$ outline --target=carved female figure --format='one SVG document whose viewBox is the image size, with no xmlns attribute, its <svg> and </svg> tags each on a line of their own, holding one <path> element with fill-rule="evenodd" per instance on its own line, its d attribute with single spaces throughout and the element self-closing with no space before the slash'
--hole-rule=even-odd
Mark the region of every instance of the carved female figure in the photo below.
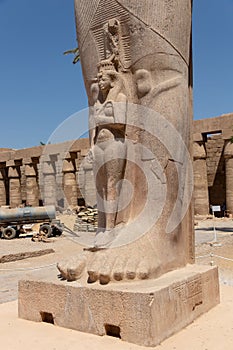
<svg viewBox="0 0 233 350">
<path fill-rule="evenodd" d="M 127 98 L 125 94 L 125 90 L 123 81 L 119 73 L 115 69 L 113 64 L 106 60 L 100 63 L 98 67 L 99 72 L 97 76 L 99 88 L 101 93 L 100 98 L 103 102 L 96 101 L 94 108 L 94 131 L 92 135 L 93 141 L 94 170 L 96 181 L 98 206 L 99 210 L 99 227 L 96 238 L 96 245 L 105 245 L 110 238 L 108 234 L 117 226 L 117 214 L 119 210 L 118 206 L 121 189 L 120 181 L 124 178 L 125 161 L 126 157 L 125 131 L 127 104 Z"/>
</svg>

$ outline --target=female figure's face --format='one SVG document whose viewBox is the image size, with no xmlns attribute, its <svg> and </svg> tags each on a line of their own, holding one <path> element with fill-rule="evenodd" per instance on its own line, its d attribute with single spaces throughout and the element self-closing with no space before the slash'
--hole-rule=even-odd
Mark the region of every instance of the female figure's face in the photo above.
<svg viewBox="0 0 233 350">
<path fill-rule="evenodd" d="M 99 86 L 101 90 L 101 91 L 106 92 L 108 92 L 111 88 L 111 84 L 112 82 L 110 77 L 107 73 L 103 72 L 98 74 L 98 80 Z"/>
</svg>

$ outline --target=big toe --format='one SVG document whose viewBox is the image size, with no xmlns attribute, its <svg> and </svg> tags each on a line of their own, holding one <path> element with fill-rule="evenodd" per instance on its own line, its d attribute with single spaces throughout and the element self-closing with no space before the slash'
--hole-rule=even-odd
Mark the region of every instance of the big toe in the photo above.
<svg viewBox="0 0 233 350">
<path fill-rule="evenodd" d="M 67 278 L 67 263 L 66 261 L 62 261 L 62 262 L 57 263 L 57 268 L 59 271 L 62 278 L 65 279 Z"/>
<path fill-rule="evenodd" d="M 70 265 L 67 270 L 67 280 L 69 281 L 73 281 L 77 280 L 81 278 L 83 273 L 86 266 L 86 262 L 87 261 L 79 259 L 81 260 L 77 261 L 75 262 L 77 263 L 70 264 Z"/>
</svg>

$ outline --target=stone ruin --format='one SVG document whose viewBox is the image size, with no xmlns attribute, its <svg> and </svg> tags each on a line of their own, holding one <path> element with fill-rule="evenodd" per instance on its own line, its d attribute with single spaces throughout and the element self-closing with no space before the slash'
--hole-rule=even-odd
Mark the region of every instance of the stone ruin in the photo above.
<svg viewBox="0 0 233 350">
<path fill-rule="evenodd" d="M 232 137 L 233 114 L 229 114 L 218 117 L 205 119 L 194 121 L 193 128 L 194 151 L 193 152 L 194 161 L 193 165 L 194 173 L 194 211 L 196 215 L 203 215 L 205 216 L 209 214 L 211 205 L 220 205 L 222 209 L 220 215 L 223 216 L 225 215 L 232 216 L 233 212 L 233 202 L 232 181 L 233 175 L 232 171 L 233 145 L 231 141 Z"/>
<path fill-rule="evenodd" d="M 94 188 L 93 175 L 89 169 L 89 165 L 85 168 L 85 158 L 89 151 L 89 143 L 88 139 L 79 139 L 81 140 L 69 141 L 64 143 L 34 147 L 26 149 L 16 150 L 5 150 L 0 152 L 0 206 L 9 206 L 12 208 L 23 206 L 55 205 L 57 208 L 64 209 L 75 207 L 78 205 L 83 205 L 84 197 L 88 197 L 89 205 L 94 205 L 96 200 Z"/>
<path fill-rule="evenodd" d="M 69 152 L 65 153 L 61 150 L 67 149 L 66 143 L 28 148 L 22 150 L 0 149 L 0 206 L 19 207 L 23 205 L 35 206 L 42 205 L 54 205 L 64 210 L 68 207 L 75 207 L 84 204 L 93 208 L 96 204 L 96 191 L 92 164 L 85 162 L 85 157 L 89 154 L 90 147 L 88 138 L 70 142 Z M 233 154 L 230 150 L 231 146 L 233 119 L 233 114 L 227 114 L 222 116 L 193 121 L 193 162 L 194 182 L 194 214 L 201 216 L 207 216 L 210 212 L 210 205 L 226 206 L 225 215 L 233 215 L 233 199 L 231 191 L 231 169 L 230 165 Z M 41 167 L 45 169 L 41 164 L 46 160 L 42 156 L 46 146 L 47 162 L 51 164 L 51 172 L 50 177 L 51 181 L 47 181 L 48 173 L 41 174 Z M 50 195 L 43 198 L 43 193 L 50 193 Z M 219 214 L 224 217 L 224 210 Z"/>
<path fill-rule="evenodd" d="M 192 199 L 192 158 L 191 154 L 192 98 L 191 18 L 192 0 L 147 1 L 141 0 L 75 0 L 75 8 L 78 39 L 83 72 L 90 108 L 90 131 L 91 155 L 97 192 L 97 205 L 99 213 L 98 228 L 93 245 L 84 249 L 82 253 L 58 263 L 58 267 L 63 281 L 21 281 L 19 287 L 19 315 L 24 318 L 37 321 L 52 320 L 53 324 L 95 334 L 116 336 L 123 340 L 146 346 L 156 346 L 164 339 L 185 326 L 219 302 L 218 274 L 216 267 L 198 266 L 194 265 L 194 245 Z"/>
</svg>

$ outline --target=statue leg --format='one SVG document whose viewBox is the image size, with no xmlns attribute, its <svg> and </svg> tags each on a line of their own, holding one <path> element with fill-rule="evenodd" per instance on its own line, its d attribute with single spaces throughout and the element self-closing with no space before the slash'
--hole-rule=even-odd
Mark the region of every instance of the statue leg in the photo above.
<svg viewBox="0 0 233 350">
<path fill-rule="evenodd" d="M 106 146 L 104 153 L 104 164 L 98 177 L 96 177 L 97 187 L 98 192 L 98 186 L 105 189 L 104 203 L 105 221 L 105 230 L 98 230 L 96 235 L 95 244 L 96 247 L 105 247 L 110 244 L 113 239 L 114 239 L 117 232 L 113 229 L 117 226 L 116 225 L 117 214 L 121 208 L 119 208 L 119 202 L 122 203 L 124 202 L 120 201 L 121 189 L 122 185 L 121 182 L 124 178 L 124 173 L 126 161 L 126 146 L 123 140 L 118 140 L 112 139 Z M 99 161 L 96 157 L 94 161 Z"/>
<path fill-rule="evenodd" d="M 181 267 L 193 261 L 192 220 L 191 205 L 183 218 L 182 216 L 183 198 L 178 191 L 179 187 L 183 188 L 190 180 L 190 175 L 186 178 L 177 176 L 186 170 L 180 152 L 173 134 L 177 131 L 189 150 L 190 140 L 191 112 L 190 92 L 191 88 L 190 53 L 191 17 L 192 0 L 169 1 L 159 0 L 155 2 L 140 0 L 94 0 L 90 1 L 82 0 L 75 0 L 77 31 L 84 79 L 89 100 L 91 105 L 91 91 L 90 87 L 97 75 L 99 60 L 108 59 L 104 50 L 106 38 L 105 31 L 108 21 L 112 19 L 113 8 L 119 25 L 118 40 L 119 44 L 118 48 L 120 60 L 119 72 L 129 84 L 127 91 L 127 97 L 128 105 L 132 102 L 151 109 L 163 116 L 173 127 L 173 132 L 169 133 L 168 145 L 172 149 L 168 152 L 161 153 L 161 147 L 156 148 L 156 142 L 146 133 L 142 132 L 138 142 L 137 135 L 126 135 L 138 146 L 136 156 L 140 157 L 144 168 L 150 170 L 149 176 L 156 182 L 148 189 L 148 195 L 152 205 L 148 207 L 141 224 L 136 226 L 131 225 L 137 218 L 137 203 L 130 208 L 130 219 L 120 232 L 128 236 L 138 228 L 145 233 L 138 239 L 111 249 L 101 249 L 93 251 L 86 251 L 67 264 L 59 265 L 59 269 L 63 277 L 69 280 L 79 279 L 82 275 L 91 282 L 98 281 L 103 284 L 113 280 L 122 280 L 154 278 L 167 271 Z M 157 185 L 167 189 L 166 203 L 159 219 L 149 230 L 145 232 L 145 226 L 147 222 L 160 205 L 160 199 Z M 111 188 L 122 178 L 118 172 L 115 180 L 113 168 L 118 169 L 110 160 L 106 171 L 109 175 L 107 187 Z M 138 120 L 141 129 L 147 129 L 152 135 L 157 133 L 157 120 L 153 117 L 143 127 L 144 119 L 143 113 Z M 132 182 L 138 201 L 143 200 L 145 191 L 139 182 Z M 155 158 L 148 155 L 140 154 L 140 141 L 143 145 L 148 143 L 151 150 L 155 152 Z M 132 179 L 137 179 L 137 171 L 132 169 L 130 164 L 127 160 L 125 174 L 132 174 Z M 179 225 L 168 234 L 166 230 L 169 223 L 176 222 L 176 217 L 180 218 Z M 113 190 L 108 194 L 107 190 L 106 195 L 110 201 L 116 198 L 117 193 Z M 110 214 L 106 220 L 106 227 L 112 227 L 113 218 Z M 174 202 L 178 202 L 174 219 L 172 215 Z M 156 167 L 156 159 L 161 164 L 160 168 Z M 167 178 L 165 182 L 160 172 Z M 175 152 L 176 157 L 169 155 Z M 128 112 L 127 118 L 131 116 Z"/>
<path fill-rule="evenodd" d="M 104 167 L 104 150 L 101 146 L 101 145 L 96 144 L 93 148 L 93 157 L 94 155 L 93 169 L 95 181 L 97 198 L 98 218 L 98 229 L 97 233 L 103 232 L 105 230 L 106 224 L 106 219 L 105 208 L 104 203 L 106 199 L 106 175 Z"/>
</svg>

